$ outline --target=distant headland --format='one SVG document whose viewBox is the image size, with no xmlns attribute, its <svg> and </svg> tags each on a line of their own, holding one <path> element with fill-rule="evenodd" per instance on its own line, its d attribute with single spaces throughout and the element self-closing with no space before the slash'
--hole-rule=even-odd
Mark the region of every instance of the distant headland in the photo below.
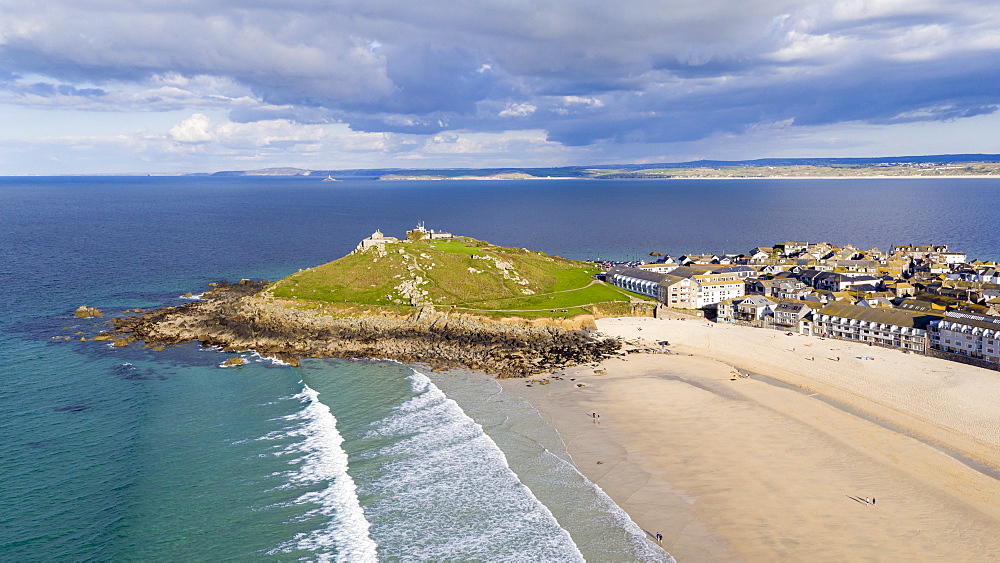
<svg viewBox="0 0 1000 563">
<path fill-rule="evenodd" d="M 705 160 L 674 163 L 634 164 L 619 164 L 555 167 L 416 169 L 385 168 L 381 169 L 319 170 L 286 167 L 241 171 L 218 171 L 211 176 L 227 176 L 314 177 L 319 179 L 424 180 L 542 180 L 565 179 L 721 179 L 786 178 L 885 178 L 1000 177 L 1000 154 L 959 154 L 952 155 L 903 156 L 870 158 L 798 158 L 742 160 L 735 161 Z"/>
</svg>

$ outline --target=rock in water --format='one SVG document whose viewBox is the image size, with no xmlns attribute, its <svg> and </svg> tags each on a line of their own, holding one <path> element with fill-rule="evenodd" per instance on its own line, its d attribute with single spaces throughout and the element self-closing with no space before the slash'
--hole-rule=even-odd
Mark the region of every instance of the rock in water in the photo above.
<svg viewBox="0 0 1000 563">
<path fill-rule="evenodd" d="M 74 316 L 79 318 L 102 317 L 103 315 L 99 309 L 82 305 L 75 311 Z"/>
</svg>

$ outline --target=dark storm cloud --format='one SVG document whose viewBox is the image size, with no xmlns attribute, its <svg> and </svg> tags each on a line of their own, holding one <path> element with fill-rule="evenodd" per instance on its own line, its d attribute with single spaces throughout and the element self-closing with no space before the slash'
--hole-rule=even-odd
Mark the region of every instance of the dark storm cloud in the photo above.
<svg viewBox="0 0 1000 563">
<path fill-rule="evenodd" d="M 819 125 L 850 121 L 877 123 L 954 119 L 995 112 L 1000 101 L 1000 19 L 990 0 L 948 2 L 880 0 L 628 0 L 611 5 L 599 0 L 390 2 L 381 0 L 252 2 L 190 1 L 51 1 L 44 10 L 16 0 L 0 0 L 0 89 L 38 96 L 97 97 L 114 88 L 141 88 L 159 75 L 218 77 L 243 86 L 257 98 L 259 107 L 242 104 L 232 110 L 231 119 L 240 122 L 280 118 L 305 123 L 347 122 L 355 131 L 431 134 L 447 129 L 482 131 L 541 128 L 560 143 L 686 141 L 766 123 Z M 150 109 L 156 109 L 157 97 L 149 97 Z"/>
</svg>

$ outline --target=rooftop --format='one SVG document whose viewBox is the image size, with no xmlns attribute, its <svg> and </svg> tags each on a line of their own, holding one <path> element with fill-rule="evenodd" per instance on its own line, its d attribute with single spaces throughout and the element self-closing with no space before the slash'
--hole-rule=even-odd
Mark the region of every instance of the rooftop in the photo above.
<svg viewBox="0 0 1000 563">
<path fill-rule="evenodd" d="M 941 315 L 928 312 L 909 311 L 900 309 L 875 308 L 859 306 L 844 303 L 832 302 L 821 308 L 818 312 L 820 314 L 883 324 L 905 327 L 923 329 L 933 320 L 941 319 Z"/>
</svg>

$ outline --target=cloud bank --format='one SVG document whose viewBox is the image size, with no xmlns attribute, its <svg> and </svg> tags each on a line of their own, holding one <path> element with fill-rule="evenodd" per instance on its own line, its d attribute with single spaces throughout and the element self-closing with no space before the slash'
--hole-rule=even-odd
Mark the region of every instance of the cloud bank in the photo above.
<svg viewBox="0 0 1000 563">
<path fill-rule="evenodd" d="M 180 112 L 187 115 L 156 132 L 164 146 L 212 145 L 225 150 L 282 146 L 297 151 L 333 135 L 349 144 L 369 145 L 374 134 L 379 153 L 418 158 L 450 133 L 475 146 L 487 138 L 528 138 L 550 158 L 623 155 L 621 147 L 641 147 L 650 155 L 662 155 L 683 146 L 710 148 L 706 140 L 758 135 L 761 130 L 817 131 L 842 125 L 884 127 L 923 122 L 950 123 L 993 114 L 1000 105 L 1000 13 L 989 0 L 701 0 L 625 0 L 611 4 L 594 0 L 389 2 L 384 0 L 250 0 L 238 3 L 209 0 L 50 0 L 43 6 L 15 0 L 0 0 L 0 105 L 37 111 L 129 113 Z M 217 114 L 230 123 L 218 126 Z"/>
</svg>

